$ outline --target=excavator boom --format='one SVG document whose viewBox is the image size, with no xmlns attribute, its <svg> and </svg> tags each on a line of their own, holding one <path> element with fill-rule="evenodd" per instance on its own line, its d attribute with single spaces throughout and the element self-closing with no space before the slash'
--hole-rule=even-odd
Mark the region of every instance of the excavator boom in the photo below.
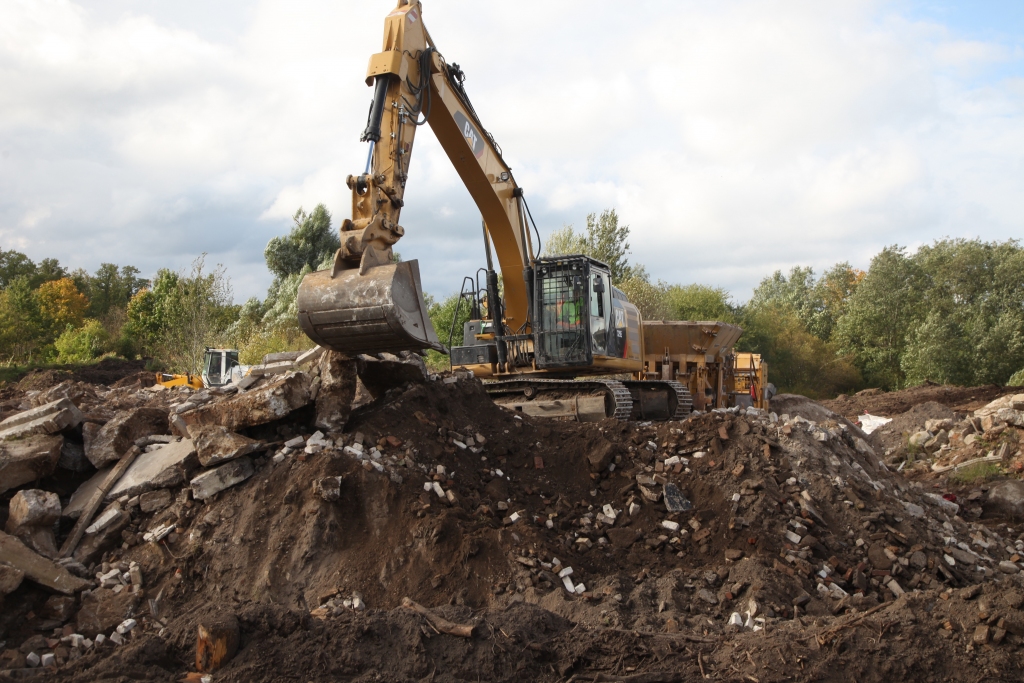
<svg viewBox="0 0 1024 683">
<path fill-rule="evenodd" d="M 370 353 L 430 349 L 444 350 L 427 316 L 417 262 L 395 263 L 392 246 L 405 234 L 399 223 L 413 145 L 418 126 L 428 123 L 480 210 L 502 272 L 518 274 L 504 280 L 504 322 L 511 329 L 527 331 L 529 302 L 522 273 L 534 256 L 522 205 L 522 194 L 496 146 L 479 121 L 462 86 L 462 74 L 456 65 L 449 66 L 435 47 L 423 23 L 422 8 L 418 0 L 404 0 L 386 17 L 382 52 L 371 56 L 366 81 L 375 91 L 362 140 L 370 144 L 367 166 L 363 174 L 349 176 L 347 183 L 352 192 L 352 216 L 340 225 L 341 244 L 331 269 L 309 274 L 301 283 L 298 296 L 299 322 L 308 336 L 321 345 L 347 353 Z"/>
</svg>

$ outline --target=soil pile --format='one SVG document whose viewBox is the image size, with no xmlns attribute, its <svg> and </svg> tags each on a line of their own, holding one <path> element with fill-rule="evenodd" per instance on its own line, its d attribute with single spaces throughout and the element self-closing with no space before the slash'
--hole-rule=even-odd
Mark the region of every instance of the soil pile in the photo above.
<svg viewBox="0 0 1024 683">
<path fill-rule="evenodd" d="M 28 579 L 6 597 L 0 637 L 6 641 L 0 665 L 24 675 L 44 670 L 26 661 L 29 654 L 53 654 L 47 680 L 176 680 L 195 670 L 197 627 L 228 614 L 238 618 L 238 653 L 212 676 L 214 681 L 343 680 L 687 680 L 704 675 L 723 680 L 1017 680 L 1024 629 L 1021 541 L 1013 522 L 965 520 L 961 507 L 883 463 L 875 443 L 848 420 L 802 397 L 776 397 L 773 414 L 749 409 L 695 415 L 685 422 L 577 424 L 532 418 L 496 407 L 473 377 L 403 374 L 407 381 L 380 392 L 333 429 L 315 426 L 340 377 L 327 355 L 316 365 L 265 378 L 239 395 L 157 389 L 138 382 L 111 389 L 71 383 L 19 403 L 19 409 L 65 393 L 94 424 L 119 425 L 141 410 L 162 411 L 182 441 L 154 433 L 133 440 L 159 455 L 193 441 L 199 457 L 178 480 L 162 475 L 97 510 L 97 520 L 117 505 L 117 533 L 92 543 L 93 555 L 64 565 L 91 583 L 68 598 L 56 598 Z M 64 511 L 78 483 L 95 474 L 60 470 L 18 490 L 56 491 Z M 470 638 L 448 634 L 445 622 L 473 627 Z M 60 433 L 67 442 L 94 429 L 79 426 Z M 405 597 L 427 607 L 427 616 L 402 605 Z M 64 520 L 55 539 L 64 541 L 72 522 Z"/>
</svg>

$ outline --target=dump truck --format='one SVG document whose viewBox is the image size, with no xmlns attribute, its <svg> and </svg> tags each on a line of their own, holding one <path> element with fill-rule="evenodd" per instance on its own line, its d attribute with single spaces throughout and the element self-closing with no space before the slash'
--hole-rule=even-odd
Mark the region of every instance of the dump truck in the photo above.
<svg viewBox="0 0 1024 683">
<path fill-rule="evenodd" d="M 524 193 L 493 136 L 485 129 L 466 91 L 464 70 L 444 58 L 425 27 L 422 2 L 402 0 L 386 17 L 382 50 L 370 57 L 365 83 L 374 89 L 367 122 L 360 139 L 369 145 L 364 172 L 346 178 L 351 194 L 351 216 L 340 224 L 340 244 L 330 268 L 305 275 L 298 290 L 298 318 L 303 331 L 317 344 L 349 355 L 433 349 L 450 353 L 453 368 L 472 369 L 499 403 L 571 402 L 582 415 L 628 419 L 684 419 L 692 407 L 690 375 L 661 371 L 645 359 L 645 326 L 638 309 L 613 282 L 608 264 L 583 254 L 541 258 L 539 234 Z M 479 316 L 466 325 L 464 344 L 449 350 L 442 344 L 427 314 L 417 260 L 396 262 L 393 248 L 406 232 L 400 221 L 416 132 L 423 123 L 429 125 L 481 213 L 485 279 L 474 295 Z"/>
</svg>

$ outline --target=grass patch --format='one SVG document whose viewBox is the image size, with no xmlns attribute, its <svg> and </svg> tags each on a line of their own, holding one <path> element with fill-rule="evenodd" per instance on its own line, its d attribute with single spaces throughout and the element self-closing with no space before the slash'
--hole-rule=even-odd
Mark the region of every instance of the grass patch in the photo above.
<svg viewBox="0 0 1024 683">
<path fill-rule="evenodd" d="M 1001 467 L 995 463 L 983 463 L 978 463 L 956 470 L 950 474 L 948 478 L 949 482 L 966 486 L 982 482 L 1000 476 L 1001 472 Z"/>
</svg>

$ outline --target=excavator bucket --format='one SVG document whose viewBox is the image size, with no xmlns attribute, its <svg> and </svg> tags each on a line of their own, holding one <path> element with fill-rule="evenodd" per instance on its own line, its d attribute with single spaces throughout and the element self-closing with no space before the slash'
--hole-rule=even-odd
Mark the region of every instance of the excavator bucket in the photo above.
<svg viewBox="0 0 1024 683">
<path fill-rule="evenodd" d="M 397 353 L 404 350 L 417 351 L 430 348 L 446 353 L 445 347 L 441 345 L 426 311 L 417 261 L 376 266 L 361 275 L 358 269 L 344 270 L 333 276 L 331 270 L 318 271 L 305 276 L 300 284 L 297 300 L 299 322 L 305 333 L 319 345 L 350 355 L 386 352 Z"/>
</svg>

